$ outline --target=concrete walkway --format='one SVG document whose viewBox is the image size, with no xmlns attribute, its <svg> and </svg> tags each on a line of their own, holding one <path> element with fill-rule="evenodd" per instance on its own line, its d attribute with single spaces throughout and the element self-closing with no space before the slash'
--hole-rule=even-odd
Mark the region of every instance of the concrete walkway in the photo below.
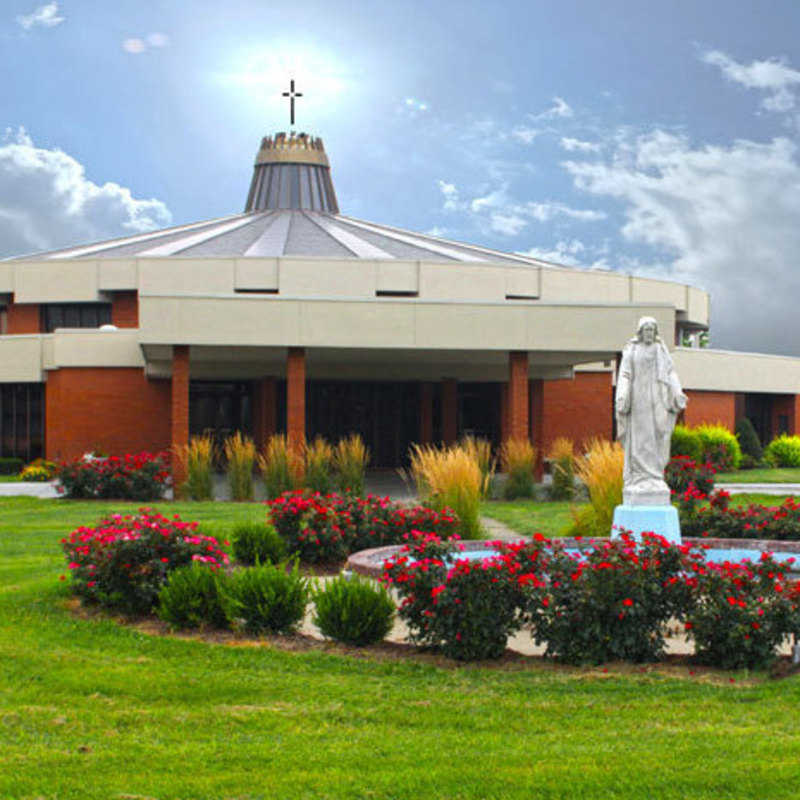
<svg viewBox="0 0 800 800">
<path fill-rule="evenodd" d="M 800 495 L 800 484 L 794 483 L 718 483 L 714 485 L 716 489 L 723 489 L 731 494 L 758 494 L 781 495 Z"/>
</svg>

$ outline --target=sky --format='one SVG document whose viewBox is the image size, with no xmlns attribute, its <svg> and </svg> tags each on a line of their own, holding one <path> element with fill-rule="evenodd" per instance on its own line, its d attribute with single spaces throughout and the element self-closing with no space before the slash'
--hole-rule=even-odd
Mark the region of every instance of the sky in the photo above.
<svg viewBox="0 0 800 800">
<path fill-rule="evenodd" d="M 312 0 L 289 4 L 247 0 L 115 0 L 112 4 L 89 0 L 2 0 L 0 10 L 0 252 L 2 258 L 242 212 L 261 136 L 290 128 L 287 101 L 281 95 L 292 77 L 303 96 L 297 100 L 295 129 L 323 137 L 341 210 L 348 215 L 564 264 L 681 281 L 706 289 L 712 296 L 711 346 L 800 356 L 800 4 L 795 0 L 527 0 L 523 2 Z"/>
</svg>

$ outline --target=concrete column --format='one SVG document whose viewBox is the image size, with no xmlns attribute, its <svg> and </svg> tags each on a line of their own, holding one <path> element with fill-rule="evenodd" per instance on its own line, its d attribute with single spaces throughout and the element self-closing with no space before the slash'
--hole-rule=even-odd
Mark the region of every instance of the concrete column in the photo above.
<svg viewBox="0 0 800 800">
<path fill-rule="evenodd" d="M 253 435 L 256 446 L 261 449 L 276 431 L 276 381 L 274 377 L 265 377 L 256 382 L 254 387 L 253 422 Z"/>
<path fill-rule="evenodd" d="M 442 437 L 444 444 L 449 445 L 455 443 L 458 437 L 458 387 L 457 380 L 453 379 L 444 379 L 442 382 Z"/>
<path fill-rule="evenodd" d="M 286 430 L 290 445 L 299 446 L 305 441 L 305 349 L 298 347 L 289 347 L 287 361 L 287 421 Z"/>
<path fill-rule="evenodd" d="M 419 444 L 431 444 L 433 440 L 433 385 L 429 382 L 420 382 L 420 407 L 419 411 L 420 417 Z"/>
<path fill-rule="evenodd" d="M 189 347 L 185 345 L 177 345 L 173 347 L 171 388 L 171 443 L 173 451 L 177 448 L 187 445 L 189 441 L 189 383 L 190 377 L 189 354 Z M 177 495 L 181 485 L 187 477 L 183 468 L 177 459 L 173 459 L 173 484 Z"/>
<path fill-rule="evenodd" d="M 529 435 L 528 358 L 528 353 L 524 351 L 510 351 L 509 357 L 508 406 L 508 430 L 509 438 L 516 439 L 528 439 Z"/>
</svg>

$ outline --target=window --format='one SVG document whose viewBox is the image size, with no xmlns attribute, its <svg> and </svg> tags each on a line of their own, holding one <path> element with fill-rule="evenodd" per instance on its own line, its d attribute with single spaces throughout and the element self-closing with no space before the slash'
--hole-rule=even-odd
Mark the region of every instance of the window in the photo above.
<svg viewBox="0 0 800 800">
<path fill-rule="evenodd" d="M 57 328 L 98 328 L 103 325 L 111 323 L 111 303 L 66 303 L 62 304 L 43 304 L 42 309 L 42 332 L 51 333 Z"/>
<path fill-rule="evenodd" d="M 38 383 L 9 383 L 0 385 L 0 457 L 17 457 L 27 462 L 43 455 L 44 435 L 44 396 L 43 385 Z"/>
</svg>

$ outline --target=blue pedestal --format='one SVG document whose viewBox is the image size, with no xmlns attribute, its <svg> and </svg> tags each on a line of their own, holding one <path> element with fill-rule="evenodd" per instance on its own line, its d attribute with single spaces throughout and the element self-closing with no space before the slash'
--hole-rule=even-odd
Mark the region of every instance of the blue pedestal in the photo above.
<svg viewBox="0 0 800 800">
<path fill-rule="evenodd" d="M 620 505 L 615 508 L 611 538 L 617 538 L 620 534 L 620 529 L 631 531 L 636 539 L 640 540 L 642 532 L 651 532 L 662 536 L 672 543 L 681 543 L 680 523 L 677 510 L 673 505 L 655 506 L 631 505 Z"/>
</svg>

